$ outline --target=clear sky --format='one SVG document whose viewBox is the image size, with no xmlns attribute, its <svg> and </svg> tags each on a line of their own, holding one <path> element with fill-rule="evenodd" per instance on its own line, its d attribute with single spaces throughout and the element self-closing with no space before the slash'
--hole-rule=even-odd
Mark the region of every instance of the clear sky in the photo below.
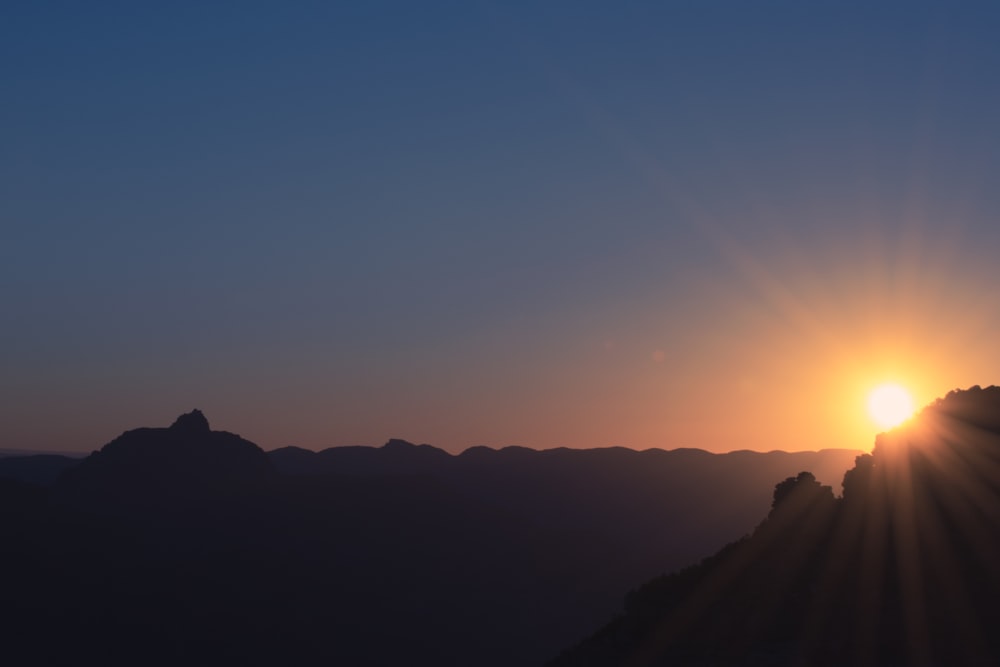
<svg viewBox="0 0 1000 667">
<path fill-rule="evenodd" d="M 379 444 L 394 436 L 458 451 L 472 445 L 698 447 L 712 450 L 870 448 L 875 429 L 864 413 L 866 392 L 881 380 L 902 382 L 922 404 L 956 387 L 1000 383 L 1000 84 L 1000 10 L 988 2 L 477 2 L 12 2 L 0 10 L 0 447 L 93 450 L 129 427 L 166 424 L 196 406 L 219 428 L 239 433 L 265 447 Z"/>
</svg>

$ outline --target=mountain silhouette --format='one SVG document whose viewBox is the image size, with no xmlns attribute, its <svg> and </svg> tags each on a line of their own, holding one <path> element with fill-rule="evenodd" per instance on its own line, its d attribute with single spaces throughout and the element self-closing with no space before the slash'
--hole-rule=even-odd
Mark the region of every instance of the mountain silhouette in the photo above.
<svg viewBox="0 0 1000 667">
<path fill-rule="evenodd" d="M 290 447 L 267 453 L 235 434 L 211 430 L 205 416 L 196 410 L 178 418 L 170 427 L 129 430 L 93 454 L 63 469 L 48 487 L 33 484 L 24 462 L 0 473 L 0 525 L 5 530 L 0 571 L 19 574 L 6 582 L 0 617 L 0 655 L 14 664 L 225 664 L 478 665 L 482 667 L 539 664 L 612 614 L 624 589 L 712 552 L 734 534 L 749 532 L 770 506 L 772 482 L 810 466 L 823 480 L 839 477 L 858 453 L 847 451 L 709 454 L 698 450 L 549 450 L 473 448 L 455 456 L 430 446 L 392 439 L 384 447 L 344 447 L 315 452 Z"/>
<path fill-rule="evenodd" d="M 776 484 L 769 516 L 749 536 L 732 543 L 699 564 L 647 582 L 626 595 L 624 612 L 590 637 L 549 663 L 554 667 L 578 665 L 979 665 L 1000 663 L 1000 639 L 994 629 L 1000 618 L 1000 397 L 1000 387 L 976 388 L 953 392 L 925 408 L 916 418 L 878 437 L 872 453 L 859 456 L 844 478 L 842 497 L 838 498 L 806 471 Z"/>
<path fill-rule="evenodd" d="M 233 487 L 257 484 L 273 478 L 275 473 L 272 463 L 260 447 L 231 433 L 210 430 L 208 421 L 198 409 L 180 416 L 167 428 L 140 428 L 126 432 L 86 458 L 78 465 L 63 471 L 56 487 L 59 497 L 68 503 L 89 506 L 99 506 L 106 511 L 132 512 L 157 507 L 164 509 L 198 505 L 217 495 L 231 492 Z"/>
</svg>

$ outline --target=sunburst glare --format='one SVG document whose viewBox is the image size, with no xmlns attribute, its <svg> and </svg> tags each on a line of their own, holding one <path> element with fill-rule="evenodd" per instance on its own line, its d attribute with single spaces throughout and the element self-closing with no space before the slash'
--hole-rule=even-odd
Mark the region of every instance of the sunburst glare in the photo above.
<svg viewBox="0 0 1000 667">
<path fill-rule="evenodd" d="M 914 412 L 914 404 L 909 392 L 898 384 L 883 384 L 874 389 L 869 395 L 867 404 L 870 417 L 879 427 L 887 429 L 897 426 L 911 417 Z"/>
</svg>

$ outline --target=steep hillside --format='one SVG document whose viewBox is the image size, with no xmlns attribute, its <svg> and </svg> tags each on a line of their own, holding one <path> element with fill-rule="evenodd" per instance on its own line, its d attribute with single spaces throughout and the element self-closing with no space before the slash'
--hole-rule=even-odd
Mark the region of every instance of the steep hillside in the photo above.
<svg viewBox="0 0 1000 667">
<path fill-rule="evenodd" d="M 698 565 L 650 581 L 627 595 L 624 614 L 551 663 L 555 667 L 586 665 L 883 665 L 996 664 L 1000 659 L 1000 640 L 992 629 L 1000 616 L 997 603 L 1000 598 L 1000 387 L 953 392 L 923 410 L 917 418 L 877 438 L 873 454 L 860 456 L 845 476 L 843 498 L 837 498 L 807 473 L 787 479 L 775 487 L 771 512 L 750 537 L 736 541 Z"/>
</svg>

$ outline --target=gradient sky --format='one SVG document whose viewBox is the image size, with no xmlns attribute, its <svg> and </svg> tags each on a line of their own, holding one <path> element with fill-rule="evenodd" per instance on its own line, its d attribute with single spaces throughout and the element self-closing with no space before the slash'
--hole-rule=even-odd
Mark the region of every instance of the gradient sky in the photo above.
<svg viewBox="0 0 1000 667">
<path fill-rule="evenodd" d="M 911 388 L 921 405 L 957 387 L 1000 383 L 1000 41 L 1000 11 L 987 2 L 462 2 L 5 2 L 0 10 L 0 447 L 91 450 L 133 426 L 169 424 L 178 413 L 201 407 L 216 428 L 237 432 L 265 447 L 373 444 L 395 436 L 459 451 L 471 445 L 697 447 L 714 450 L 870 448 L 875 429 L 865 414 L 865 395 L 878 381 L 895 380 Z"/>
</svg>

